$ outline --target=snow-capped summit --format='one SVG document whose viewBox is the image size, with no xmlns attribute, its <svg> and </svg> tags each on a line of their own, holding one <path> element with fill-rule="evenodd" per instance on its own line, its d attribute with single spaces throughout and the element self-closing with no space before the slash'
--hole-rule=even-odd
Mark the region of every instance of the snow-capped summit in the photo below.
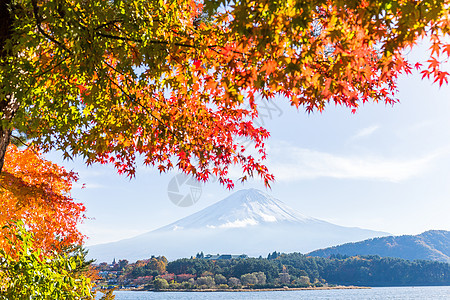
<svg viewBox="0 0 450 300">
<path fill-rule="evenodd" d="M 247 189 L 238 191 L 226 198 L 200 211 L 171 224 L 150 232 L 131 238 L 112 243 L 97 245 L 89 247 L 89 256 L 99 262 L 112 260 L 114 257 L 131 261 L 150 257 L 152 255 L 164 255 L 170 259 L 190 256 L 201 251 L 214 254 L 219 253 L 246 254 L 252 256 L 266 255 L 272 251 L 305 253 L 316 249 L 376 237 L 388 235 L 387 233 L 357 228 L 352 228 L 340 226 L 306 216 L 288 206 L 281 201 L 261 191 L 254 189 Z"/>
<path fill-rule="evenodd" d="M 158 229 L 158 231 L 189 229 L 212 228 L 236 228 L 259 225 L 266 223 L 281 222 L 293 222 L 304 223 L 318 220 L 303 215 L 299 212 L 289 207 L 279 200 L 257 189 L 245 189 L 239 191 L 220 201 L 190 216 Z"/>
</svg>

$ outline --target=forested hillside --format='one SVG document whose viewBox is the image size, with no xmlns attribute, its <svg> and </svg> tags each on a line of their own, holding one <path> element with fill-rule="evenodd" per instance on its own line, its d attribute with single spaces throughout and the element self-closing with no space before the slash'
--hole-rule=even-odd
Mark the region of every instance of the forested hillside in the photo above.
<svg viewBox="0 0 450 300">
<path fill-rule="evenodd" d="M 338 254 L 351 256 L 358 255 L 378 255 L 382 257 L 396 257 L 411 260 L 419 259 L 428 260 L 432 260 L 444 262 L 450 262 L 450 231 L 438 230 L 431 230 L 418 235 L 391 236 L 378 238 L 368 239 L 360 242 L 352 243 L 347 243 L 342 245 L 314 251 L 308 254 L 312 256 L 327 257 Z"/>
</svg>

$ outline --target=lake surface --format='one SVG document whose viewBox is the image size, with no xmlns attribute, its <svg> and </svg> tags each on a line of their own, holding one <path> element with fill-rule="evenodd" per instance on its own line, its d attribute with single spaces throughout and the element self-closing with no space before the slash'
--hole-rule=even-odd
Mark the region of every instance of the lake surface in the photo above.
<svg viewBox="0 0 450 300">
<path fill-rule="evenodd" d="M 115 292 L 116 300 L 173 300 L 177 299 L 190 300 L 289 300 L 293 299 L 298 300 L 314 300 L 318 299 L 323 300 L 363 300 L 367 299 L 374 300 L 401 300 L 405 299 L 410 300 L 418 300 L 439 299 L 446 300 L 450 299 L 450 285 L 443 287 L 394 287 L 348 290 L 313 290 L 291 291 L 242 292 L 147 292 L 141 292 L 119 291 Z"/>
</svg>

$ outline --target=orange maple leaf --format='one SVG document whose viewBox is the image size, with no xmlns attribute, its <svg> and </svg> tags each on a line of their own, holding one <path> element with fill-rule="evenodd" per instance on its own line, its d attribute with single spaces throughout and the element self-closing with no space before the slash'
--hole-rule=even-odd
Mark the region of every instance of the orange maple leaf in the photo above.
<svg viewBox="0 0 450 300">
<path fill-rule="evenodd" d="M 0 228 L 11 221 L 22 220 L 34 235 L 38 247 L 45 251 L 50 251 L 63 248 L 74 243 L 78 244 L 82 242 L 84 237 L 78 230 L 76 226 L 85 218 L 84 214 L 85 208 L 83 204 L 74 202 L 70 195 L 72 185 L 78 178 L 75 173 L 67 171 L 63 168 L 42 158 L 40 154 L 31 149 L 18 149 L 15 145 L 10 145 L 6 154 L 4 169 L 0 175 L 0 195 L 2 202 L 2 209 L 0 213 Z M 5 230 L 0 229 L 0 247 L 9 247 L 4 238 Z"/>
</svg>

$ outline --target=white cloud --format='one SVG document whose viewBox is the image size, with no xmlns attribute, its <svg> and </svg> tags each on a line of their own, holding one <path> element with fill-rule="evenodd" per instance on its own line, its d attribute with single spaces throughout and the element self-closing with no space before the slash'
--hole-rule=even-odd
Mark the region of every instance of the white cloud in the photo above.
<svg viewBox="0 0 450 300">
<path fill-rule="evenodd" d="M 245 218 L 247 219 L 231 221 L 220 225 L 218 226 L 211 225 L 207 225 L 208 228 L 242 228 L 244 227 L 258 225 L 258 222 L 255 220 L 251 218 Z"/>
<path fill-rule="evenodd" d="M 232 222 L 228 222 L 219 226 L 219 228 L 239 228 L 244 227 L 257 225 L 258 223 L 256 220 L 249 218 L 242 220 L 237 220 Z"/>
<path fill-rule="evenodd" d="M 378 125 L 373 125 L 368 127 L 367 127 L 360 130 L 354 135 L 350 138 L 352 140 L 366 137 L 371 135 L 381 127 Z"/>
<path fill-rule="evenodd" d="M 448 149 L 435 152 L 431 154 L 416 158 L 407 159 L 403 159 L 369 156 L 363 156 L 356 154 L 352 154 L 347 156 L 339 155 L 307 149 L 288 146 L 274 148 L 271 154 L 271 158 L 272 163 L 268 163 L 269 170 L 273 172 L 277 181 L 295 181 L 309 179 L 323 178 L 325 177 L 343 179 L 366 179 L 396 182 L 403 181 L 419 175 L 425 172 L 430 168 L 432 161 L 442 154 L 449 152 Z"/>
</svg>

